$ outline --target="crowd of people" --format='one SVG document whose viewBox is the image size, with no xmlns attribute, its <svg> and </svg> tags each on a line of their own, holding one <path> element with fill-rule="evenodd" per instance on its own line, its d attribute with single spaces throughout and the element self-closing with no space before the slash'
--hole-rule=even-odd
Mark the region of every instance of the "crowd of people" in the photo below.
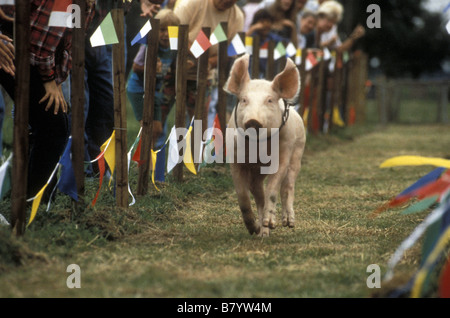
<svg viewBox="0 0 450 318">
<path fill-rule="evenodd" d="M 167 121 L 175 100 L 175 71 L 176 51 L 170 50 L 167 27 L 182 24 L 189 24 L 189 45 L 193 43 L 202 27 L 210 27 L 212 31 L 221 22 L 228 22 L 227 36 L 230 41 L 238 32 L 244 32 L 249 36 L 257 34 L 261 37 L 261 44 L 269 40 L 292 42 L 296 47 L 304 49 L 321 49 L 325 47 L 335 50 L 349 50 L 356 40 L 364 35 L 364 28 L 359 25 L 347 39 L 341 41 L 337 30 L 344 13 L 343 6 L 336 0 L 139 0 L 142 22 L 151 17 L 160 19 L 160 34 L 156 80 L 155 105 L 144 105 L 144 72 L 146 44 L 142 44 L 136 56 L 126 56 L 133 59 L 133 66 L 127 81 L 127 96 L 137 121 L 141 121 L 143 107 L 154 107 L 154 146 L 162 144 L 167 136 Z M 30 62 L 31 70 L 30 101 L 30 150 L 28 188 L 28 197 L 34 196 L 45 183 L 63 150 L 70 132 L 70 75 L 72 38 L 70 28 L 48 26 L 49 17 L 55 0 L 30 0 L 32 13 L 30 23 L 32 33 Z M 112 46 L 91 47 L 89 38 L 109 11 L 116 5 L 117 0 L 86 0 L 85 87 L 85 126 L 86 162 L 100 154 L 100 147 L 110 136 L 114 128 L 112 68 Z M 14 57 L 13 26 L 14 6 L 0 6 L 0 84 L 14 101 Z M 209 53 L 209 70 L 205 112 L 214 113 L 217 91 L 217 61 L 218 53 L 217 45 L 211 47 Z M 188 68 L 186 109 L 188 118 L 193 116 L 196 96 L 197 59 L 190 55 L 186 63 Z M 86 168 L 86 175 L 95 176 L 98 170 L 94 165 Z M 4 103 L 0 95 L 0 125 L 4 115 Z"/>
</svg>

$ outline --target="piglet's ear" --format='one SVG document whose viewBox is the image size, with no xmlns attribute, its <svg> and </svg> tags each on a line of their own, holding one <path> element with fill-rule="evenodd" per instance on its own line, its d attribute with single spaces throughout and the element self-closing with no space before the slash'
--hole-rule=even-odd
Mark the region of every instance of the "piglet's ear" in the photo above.
<svg viewBox="0 0 450 318">
<path fill-rule="evenodd" d="M 229 77 L 224 87 L 225 91 L 231 94 L 238 95 L 242 89 L 250 80 L 248 69 L 249 63 L 249 55 L 245 53 L 245 55 L 237 59 L 234 63 L 231 69 Z"/>
<path fill-rule="evenodd" d="M 286 64 L 285 69 L 275 77 L 272 83 L 272 89 L 276 92 L 278 92 L 281 98 L 288 100 L 293 100 L 298 94 L 300 90 L 300 77 L 299 72 L 296 66 L 290 58 L 288 58 Z"/>
</svg>

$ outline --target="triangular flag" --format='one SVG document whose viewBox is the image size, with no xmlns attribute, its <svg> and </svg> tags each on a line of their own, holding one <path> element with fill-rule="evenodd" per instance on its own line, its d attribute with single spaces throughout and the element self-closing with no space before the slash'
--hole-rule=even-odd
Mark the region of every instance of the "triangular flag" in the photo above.
<svg viewBox="0 0 450 318">
<path fill-rule="evenodd" d="M 104 150 L 104 158 L 106 161 L 108 165 L 111 172 L 111 175 L 110 182 L 111 184 L 113 173 L 114 175 L 115 163 L 115 159 L 116 155 L 115 150 L 115 130 L 114 130 L 111 136 L 100 148 L 103 153 Z"/>
<path fill-rule="evenodd" d="M 297 49 L 296 53 L 295 60 L 296 65 L 301 65 L 302 61 L 302 49 L 298 48 L 300 49 Z"/>
<path fill-rule="evenodd" d="M 259 52 L 260 56 L 259 57 L 263 59 L 267 59 L 268 57 L 268 42 L 265 42 L 260 48 L 260 54 Z"/>
<path fill-rule="evenodd" d="M 286 54 L 288 57 L 292 57 L 292 56 L 296 55 L 297 51 L 297 50 L 293 43 L 291 41 L 286 48 Z"/>
<path fill-rule="evenodd" d="M 199 34 L 198 34 L 196 39 L 192 45 L 190 49 L 190 50 L 196 59 L 197 58 L 203 54 L 210 46 L 211 48 L 211 44 L 210 42 L 202 30 L 200 30 Z"/>
<path fill-rule="evenodd" d="M 310 70 L 318 64 L 318 62 L 313 53 L 311 52 L 309 52 L 307 56 L 306 61 L 305 70 L 308 71 Z"/>
<path fill-rule="evenodd" d="M 170 45 L 171 50 L 178 50 L 178 39 L 179 27 L 177 26 L 168 26 L 168 30 Z"/>
<path fill-rule="evenodd" d="M 72 10 L 68 10 L 70 5 L 72 5 L 72 0 L 57 0 L 59 1 L 54 1 L 54 4 L 49 19 L 49 26 L 52 27 L 72 27 Z"/>
<path fill-rule="evenodd" d="M 433 205 L 438 201 L 439 196 L 436 195 L 422 200 L 409 207 L 400 214 L 407 215 L 421 212 L 429 208 Z"/>
<path fill-rule="evenodd" d="M 171 130 L 171 132 L 169 136 L 169 146 L 168 153 L 167 170 L 168 174 L 178 163 L 179 157 L 179 154 L 177 142 L 176 129 L 174 125 Z"/>
<path fill-rule="evenodd" d="M 333 124 L 339 127 L 344 127 L 345 125 L 344 121 L 343 121 L 339 110 L 337 106 L 335 106 L 333 107 L 332 122 Z"/>
<path fill-rule="evenodd" d="M 446 29 L 449 34 L 450 34 L 450 19 L 446 25 Z"/>
<path fill-rule="evenodd" d="M 158 191 L 160 191 L 156 185 L 155 180 L 155 170 L 157 158 L 157 153 L 152 149 L 151 150 L 152 171 L 152 182 L 155 187 Z"/>
<path fill-rule="evenodd" d="M 108 13 L 97 29 L 93 34 L 90 39 L 92 47 L 101 46 L 119 43 L 112 18 L 111 13 Z"/>
<path fill-rule="evenodd" d="M 354 106 L 350 106 L 349 113 L 348 125 L 353 125 L 356 121 L 356 111 Z"/>
<path fill-rule="evenodd" d="M 245 45 L 244 44 L 239 34 L 236 34 L 228 47 L 227 53 L 228 51 L 228 56 L 232 56 L 244 54 L 246 51 Z"/>
<path fill-rule="evenodd" d="M 323 57 L 325 61 L 329 60 L 332 56 L 331 53 L 327 47 L 325 47 L 323 51 Z"/>
<path fill-rule="evenodd" d="M 61 166 L 61 174 L 60 179 L 58 183 L 58 189 L 62 192 L 68 195 L 77 202 L 78 200 L 78 195 L 76 182 L 72 163 L 71 156 L 72 137 L 69 137 L 69 139 L 63 154 L 59 162 Z"/>
<path fill-rule="evenodd" d="M 139 167 L 142 163 L 140 159 L 141 152 L 141 148 L 142 138 L 140 138 L 134 154 L 132 158 L 132 160 L 138 163 L 138 165 Z"/>
<path fill-rule="evenodd" d="M 286 55 L 286 49 L 283 44 L 282 42 L 278 42 L 278 43 L 274 50 L 274 60 L 277 60 Z"/>
<path fill-rule="evenodd" d="M 413 192 L 414 191 L 419 189 L 426 185 L 439 179 L 445 171 L 447 169 L 443 168 L 437 168 L 432 171 L 426 175 L 404 190 L 398 195 L 398 197 L 407 195 Z"/>
<path fill-rule="evenodd" d="M 10 161 L 12 157 L 12 153 L 8 159 L 4 162 L 0 168 L 0 200 L 2 200 L 6 194 L 11 188 L 11 174 Z"/>
<path fill-rule="evenodd" d="M 147 35 L 150 31 L 152 28 L 150 21 L 149 19 L 144 25 L 139 32 L 134 38 L 131 43 L 132 47 L 133 46 L 137 43 L 142 43 L 142 41 L 146 43 Z"/>
<path fill-rule="evenodd" d="M 99 174 L 99 187 L 95 197 L 93 201 L 92 202 L 92 206 L 94 206 L 95 205 L 99 195 L 101 188 L 105 171 L 105 167 L 104 152 L 102 152 L 96 159 L 98 164 L 100 176 Z"/>
<path fill-rule="evenodd" d="M 29 221 L 28 226 L 31 224 L 35 217 L 41 200 L 44 192 L 48 185 L 48 183 L 44 185 L 44 186 L 38 193 L 34 198 L 33 202 L 32 207 L 31 213 Z"/>
<path fill-rule="evenodd" d="M 253 54 L 253 38 L 249 36 L 246 36 L 245 39 L 245 44 L 247 53 L 251 55 Z"/>
<path fill-rule="evenodd" d="M 211 33 L 210 39 L 211 45 L 214 45 L 227 40 L 227 36 L 224 31 L 222 27 L 221 23 L 219 23 L 212 34 Z"/>
<path fill-rule="evenodd" d="M 428 165 L 432 165 L 437 167 L 441 167 L 450 169 L 450 160 L 445 159 L 441 158 L 437 158 L 417 156 L 398 156 L 387 160 L 380 165 L 380 168 L 400 166 L 413 166 Z"/>
<path fill-rule="evenodd" d="M 190 126 L 185 138 L 186 140 L 186 147 L 185 152 L 183 157 L 183 161 L 185 165 L 188 169 L 190 171 L 194 174 L 196 175 L 197 174 L 195 168 L 192 155 L 191 146 L 191 133 L 193 128 L 194 127 Z"/>
</svg>

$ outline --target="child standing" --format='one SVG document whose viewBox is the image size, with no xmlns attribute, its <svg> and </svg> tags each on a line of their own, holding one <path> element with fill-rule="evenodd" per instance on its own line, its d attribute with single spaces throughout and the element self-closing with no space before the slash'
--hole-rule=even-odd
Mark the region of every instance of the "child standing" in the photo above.
<svg viewBox="0 0 450 318">
<path fill-rule="evenodd" d="M 175 71 L 176 51 L 171 51 L 168 33 L 168 26 L 174 26 L 179 25 L 179 20 L 172 10 L 168 9 L 163 9 L 154 17 L 160 20 L 160 28 L 157 67 L 154 111 L 153 139 L 155 145 L 157 139 L 163 135 L 163 124 L 174 102 L 175 96 Z M 145 52 L 148 45 L 141 45 L 133 63 L 133 67 L 127 85 L 127 94 L 133 109 L 136 120 L 142 122 L 142 117 L 144 98 L 144 80 L 145 58 Z"/>
</svg>

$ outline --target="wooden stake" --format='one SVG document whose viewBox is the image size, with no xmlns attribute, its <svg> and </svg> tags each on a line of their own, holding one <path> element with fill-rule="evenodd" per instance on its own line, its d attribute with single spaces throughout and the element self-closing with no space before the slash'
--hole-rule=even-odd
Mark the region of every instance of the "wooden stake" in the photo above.
<svg viewBox="0 0 450 318">
<path fill-rule="evenodd" d="M 72 159 L 75 177 L 77 186 L 78 200 L 75 204 L 75 211 L 79 211 L 84 205 L 85 186 L 84 179 L 84 162 L 85 144 L 84 137 L 85 127 L 84 123 L 85 87 L 85 22 L 86 0 L 75 0 L 74 3 L 80 7 L 80 15 L 81 27 L 72 29 L 73 35 L 72 42 L 77 45 L 72 45 L 72 66 L 71 89 L 71 104 L 72 120 L 71 124 L 72 144 Z"/>
<path fill-rule="evenodd" d="M 195 120 L 202 120 L 202 128 L 201 132 L 193 131 L 193 136 L 199 133 L 201 137 L 208 126 L 208 109 L 204 106 L 206 106 L 206 93 L 208 78 L 209 51 L 209 50 L 208 50 L 199 57 L 197 72 L 197 95 L 194 113 Z M 199 148 L 201 144 L 195 143 L 196 138 L 191 138 L 191 149 L 194 149 L 194 161 L 201 150 L 197 148 Z M 203 27 L 202 30 L 207 38 L 209 38 L 211 31 L 209 27 Z"/>
<path fill-rule="evenodd" d="M 17 236 L 22 236 L 25 231 L 26 204 L 27 186 L 28 160 L 28 122 L 29 116 L 28 112 L 29 102 L 30 70 L 29 52 L 30 46 L 30 1 L 26 0 L 16 0 L 15 33 L 15 65 L 16 69 L 15 80 L 15 96 L 14 101 L 15 107 L 14 120 L 13 149 L 12 186 L 11 203 L 12 207 L 11 216 L 11 225 L 14 231 Z"/>
<path fill-rule="evenodd" d="M 138 195 L 145 195 L 148 191 L 149 174 L 151 162 L 151 150 L 153 146 L 153 132 L 154 110 L 155 99 L 157 58 L 158 53 L 160 21 L 157 19 L 151 19 L 152 30 L 149 33 L 147 38 L 148 44 L 146 52 L 145 66 L 144 93 L 144 104 L 142 118 L 142 128 L 140 161 L 143 163 L 139 167 L 138 187 L 137 192 Z"/>
<path fill-rule="evenodd" d="M 219 118 L 220 126 L 222 130 L 223 140 L 227 140 L 225 134 L 226 130 L 225 128 L 227 124 L 227 94 L 223 88 L 227 80 L 228 76 L 228 62 L 229 60 L 227 51 L 228 47 L 228 41 L 224 41 L 219 43 L 218 54 L 218 92 L 217 113 Z M 225 33 L 228 34 L 228 22 L 221 22 L 222 27 Z"/>
<path fill-rule="evenodd" d="M 187 67 L 186 63 L 189 49 L 188 37 L 189 25 L 179 25 L 178 44 L 178 48 L 176 68 L 176 104 L 175 127 L 177 128 L 186 127 L 186 107 L 187 73 Z M 179 182 L 183 181 L 183 162 L 174 167 L 173 171 L 175 179 Z M 177 142 L 179 142 L 182 140 L 183 136 L 180 136 Z"/>
<path fill-rule="evenodd" d="M 257 35 L 253 37 L 252 56 L 251 75 L 252 79 L 259 79 L 260 65 L 260 56 L 259 58 L 260 50 L 260 37 L 261 36 Z"/>
<path fill-rule="evenodd" d="M 128 207 L 128 182 L 127 159 L 127 136 L 126 132 L 127 128 L 126 115 L 126 101 L 125 78 L 125 54 L 124 31 L 124 14 L 123 9 L 119 8 L 111 11 L 119 43 L 113 45 L 113 71 L 114 93 L 114 116 L 115 142 L 116 158 L 115 162 L 116 182 L 116 203 L 118 207 L 124 208 Z"/>
</svg>

